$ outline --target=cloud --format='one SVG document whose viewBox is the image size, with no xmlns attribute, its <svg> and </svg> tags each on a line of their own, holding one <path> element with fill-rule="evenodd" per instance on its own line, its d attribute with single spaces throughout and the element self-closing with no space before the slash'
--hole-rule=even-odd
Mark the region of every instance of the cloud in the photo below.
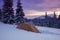
<svg viewBox="0 0 60 40">
<path fill-rule="evenodd" d="M 24 9 L 36 10 L 43 11 L 48 10 L 52 10 L 58 8 L 60 8 L 60 0 L 22 0 L 22 4 Z"/>
<path fill-rule="evenodd" d="M 31 10 L 36 10 L 40 11 L 51 10 L 55 10 L 56 8 L 60 8 L 60 0 L 21 0 L 22 5 L 24 10 L 26 9 Z M 16 1 L 18 0 L 14 0 L 14 9 L 16 9 Z M 2 4 L 3 4 L 2 1 L 3 0 L 0 0 L 0 9 Z"/>
<path fill-rule="evenodd" d="M 24 10 L 25 16 L 27 18 L 35 18 L 41 16 L 45 14 L 45 12 L 42 12 L 34 10 Z"/>
</svg>

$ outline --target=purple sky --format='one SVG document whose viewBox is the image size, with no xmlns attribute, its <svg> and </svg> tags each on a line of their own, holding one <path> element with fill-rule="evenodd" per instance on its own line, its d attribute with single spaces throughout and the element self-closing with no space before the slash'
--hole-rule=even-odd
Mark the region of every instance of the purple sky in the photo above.
<svg viewBox="0 0 60 40">
<path fill-rule="evenodd" d="M 60 11 L 60 0 L 21 0 L 21 1 L 25 14 L 29 14 L 29 16 L 31 12 L 31 14 L 35 14 L 34 13 L 39 15 L 40 14 L 38 13 L 43 14 L 39 12 L 44 11 L 56 11 L 56 10 Z M 18 0 L 14 0 L 14 11 L 16 8 L 16 1 Z M 1 9 L 2 1 L 2 0 L 0 0 L 0 7 Z"/>
<path fill-rule="evenodd" d="M 22 0 L 22 4 L 25 10 L 26 9 L 33 10 L 37 10 L 41 11 L 50 10 L 58 8 L 60 8 L 60 0 Z"/>
</svg>

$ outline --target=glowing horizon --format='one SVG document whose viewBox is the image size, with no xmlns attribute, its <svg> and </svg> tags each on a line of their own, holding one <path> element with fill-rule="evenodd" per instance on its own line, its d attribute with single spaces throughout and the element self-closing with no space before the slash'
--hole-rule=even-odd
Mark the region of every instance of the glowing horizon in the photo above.
<svg viewBox="0 0 60 40">
<path fill-rule="evenodd" d="M 47 16 L 49 14 L 54 14 L 54 12 L 56 12 L 55 13 L 57 16 L 60 15 L 60 11 L 36 11 L 35 11 L 30 10 L 26 12 L 25 10 L 25 16 L 28 17 L 39 16 L 45 15 L 45 12 L 47 12 Z"/>
</svg>

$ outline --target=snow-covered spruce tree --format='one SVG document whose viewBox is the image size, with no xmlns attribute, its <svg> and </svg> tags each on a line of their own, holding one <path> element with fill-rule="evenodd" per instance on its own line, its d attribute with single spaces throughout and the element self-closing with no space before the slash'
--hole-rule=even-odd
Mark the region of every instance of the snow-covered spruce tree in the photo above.
<svg viewBox="0 0 60 40">
<path fill-rule="evenodd" d="M 0 8 L 0 22 L 2 18 L 2 12 Z"/>
<path fill-rule="evenodd" d="M 10 24 L 14 23 L 14 12 L 12 7 L 13 5 L 13 0 L 3 0 L 4 4 L 3 7 L 2 11 L 3 9 L 3 18 L 2 18 L 4 23 L 10 23 Z"/>
<path fill-rule="evenodd" d="M 56 19 L 56 14 L 54 10 L 54 19 Z"/>
<path fill-rule="evenodd" d="M 59 14 L 58 21 L 58 26 L 56 27 L 60 28 L 60 16 Z"/>
<path fill-rule="evenodd" d="M 21 0 L 18 0 L 17 3 L 16 15 L 16 19 L 15 20 L 17 21 L 15 21 L 17 24 L 24 23 L 24 15 L 25 17 L 21 4 Z"/>
<path fill-rule="evenodd" d="M 47 12 L 45 12 L 45 19 L 48 20 L 47 17 L 48 17 Z"/>
<path fill-rule="evenodd" d="M 60 14 L 58 18 L 60 21 Z"/>
</svg>

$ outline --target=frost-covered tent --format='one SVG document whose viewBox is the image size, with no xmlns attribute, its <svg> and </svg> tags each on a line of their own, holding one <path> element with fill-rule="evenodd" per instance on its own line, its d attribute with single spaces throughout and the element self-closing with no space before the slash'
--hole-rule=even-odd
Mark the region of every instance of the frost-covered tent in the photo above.
<svg viewBox="0 0 60 40">
<path fill-rule="evenodd" d="M 27 31 L 39 33 L 39 31 L 38 30 L 32 22 L 28 22 L 26 23 L 22 23 L 16 27 L 19 29 L 26 30 Z"/>
</svg>

